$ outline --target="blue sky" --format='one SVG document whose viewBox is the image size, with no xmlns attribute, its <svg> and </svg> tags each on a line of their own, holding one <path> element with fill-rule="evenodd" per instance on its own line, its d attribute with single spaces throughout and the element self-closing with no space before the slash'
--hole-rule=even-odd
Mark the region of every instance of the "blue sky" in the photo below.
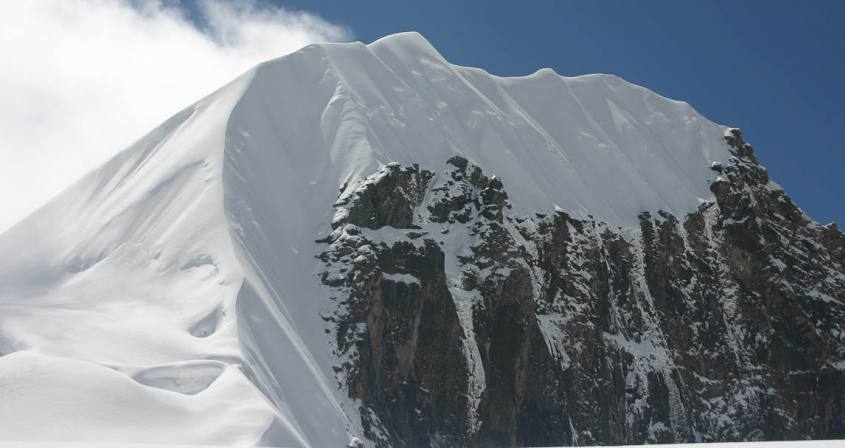
<svg viewBox="0 0 845 448">
<path fill-rule="evenodd" d="M 302 0 L 272 2 L 283 7 L 310 11 L 335 24 L 345 25 L 358 40 L 369 42 L 392 32 L 419 30 L 452 63 L 481 67 L 498 75 L 521 75 L 548 66 L 565 75 L 600 72 L 613 73 L 674 99 L 686 100 L 712 121 L 741 128 L 772 176 L 809 215 L 820 222 L 845 222 L 845 145 L 842 134 L 845 130 L 845 1 L 674 1 L 478 1 L 370 1 Z"/>
</svg>

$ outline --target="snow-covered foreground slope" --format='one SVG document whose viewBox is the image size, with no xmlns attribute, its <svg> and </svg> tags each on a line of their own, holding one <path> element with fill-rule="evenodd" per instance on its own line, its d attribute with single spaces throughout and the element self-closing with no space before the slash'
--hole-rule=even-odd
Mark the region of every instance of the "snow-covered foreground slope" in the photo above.
<svg viewBox="0 0 845 448">
<path fill-rule="evenodd" d="M 635 227 L 639 212 L 663 209 L 682 216 L 712 196 L 710 164 L 729 160 L 723 128 L 705 119 L 684 103 L 672 101 L 608 74 L 563 78 L 546 69 L 522 78 L 498 78 L 480 70 L 450 65 L 419 35 L 408 32 L 365 45 L 359 43 L 315 45 L 261 65 L 177 115 L 0 237 L 0 422 L 0 439 L 156 443 L 270 444 L 288 446 L 341 446 L 362 433 L 358 408 L 336 384 L 330 325 L 322 318 L 332 307 L 317 276 L 319 240 L 329 231 L 338 190 L 392 162 L 440 167 L 452 155 L 460 155 L 504 180 L 517 211 L 565 209 L 576 216 L 591 215 L 614 226 Z"/>
<path fill-rule="evenodd" d="M 661 444 L 659 448 L 794 448 L 833 448 L 845 446 L 845 442 L 839 441 L 800 441 L 796 442 L 754 442 L 699 444 Z M 0 441 L 0 448 L 103 448 L 115 446 L 108 444 L 86 443 L 61 443 L 39 442 L 18 442 L 10 443 Z M 190 445 L 158 444 L 154 445 L 128 444 L 120 444 L 125 448 L 190 448 Z M 623 448 L 638 447 L 642 445 L 609 446 L 606 448 Z M 208 445 L 198 445 L 203 447 L 212 448 Z"/>
</svg>

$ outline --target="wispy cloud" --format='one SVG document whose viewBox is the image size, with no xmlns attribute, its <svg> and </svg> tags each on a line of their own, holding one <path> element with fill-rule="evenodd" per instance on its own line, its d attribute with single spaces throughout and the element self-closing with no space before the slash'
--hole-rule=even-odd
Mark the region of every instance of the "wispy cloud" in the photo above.
<svg viewBox="0 0 845 448">
<path fill-rule="evenodd" d="M 78 178 L 171 115 L 261 61 L 289 53 L 311 42 L 349 40 L 350 32 L 315 15 L 248 2 L 198 1 L 191 10 L 172 2 L 128 0 L 29 0 L 0 2 L 0 231 L 4 230 Z"/>
</svg>

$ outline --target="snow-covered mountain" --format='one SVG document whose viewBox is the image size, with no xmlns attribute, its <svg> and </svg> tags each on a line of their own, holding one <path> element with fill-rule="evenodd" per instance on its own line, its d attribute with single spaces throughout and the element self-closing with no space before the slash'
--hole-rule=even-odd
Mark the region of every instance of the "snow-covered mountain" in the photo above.
<svg viewBox="0 0 845 448">
<path fill-rule="evenodd" d="M 769 178 L 738 131 L 712 123 L 690 107 L 610 75 L 562 77 L 545 68 L 527 77 L 505 78 L 448 63 L 419 34 L 405 32 L 368 44 L 316 44 L 260 65 L 176 115 L 0 237 L 0 439 L 231 444 L 323 447 L 352 445 L 415 446 L 611 443 L 845 437 L 845 320 L 845 240 L 835 227 L 813 224 Z"/>
</svg>

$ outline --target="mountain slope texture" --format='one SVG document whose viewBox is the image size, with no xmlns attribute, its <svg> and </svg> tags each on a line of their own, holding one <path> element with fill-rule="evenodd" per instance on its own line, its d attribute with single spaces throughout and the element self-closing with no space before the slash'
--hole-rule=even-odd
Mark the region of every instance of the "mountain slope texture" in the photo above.
<svg viewBox="0 0 845 448">
<path fill-rule="evenodd" d="M 609 75 L 562 77 L 546 68 L 526 77 L 504 78 L 448 63 L 417 33 L 403 33 L 368 44 L 316 44 L 261 65 L 179 113 L 0 237 L 0 439 L 337 447 L 572 445 L 845 438 L 845 239 L 835 225 L 821 226 L 807 217 L 769 177 L 738 130 L 711 123 L 690 107 Z"/>
</svg>

